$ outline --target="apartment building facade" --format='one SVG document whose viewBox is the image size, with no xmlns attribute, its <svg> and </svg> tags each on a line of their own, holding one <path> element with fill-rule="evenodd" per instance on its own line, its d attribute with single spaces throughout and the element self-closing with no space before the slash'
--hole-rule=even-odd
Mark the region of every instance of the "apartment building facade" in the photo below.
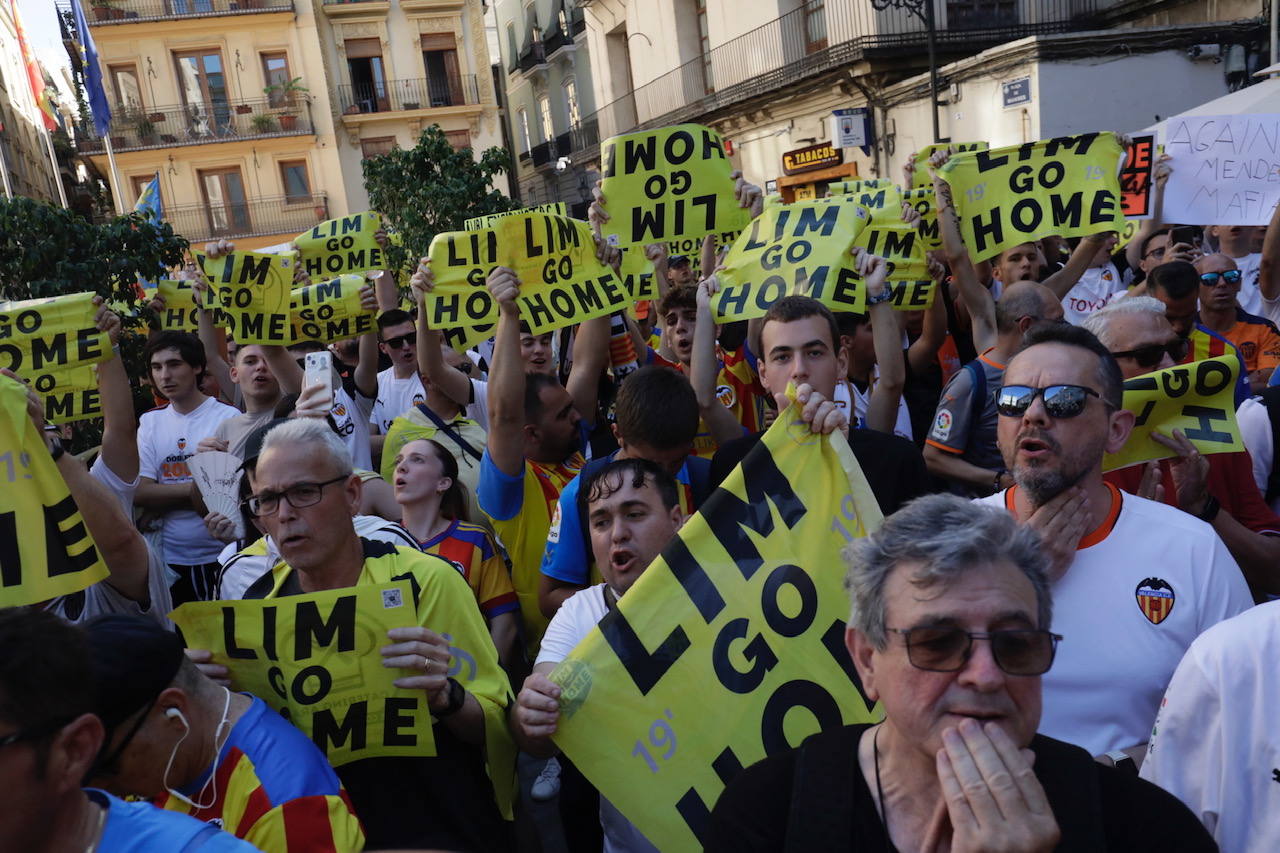
<svg viewBox="0 0 1280 853">
<path fill-rule="evenodd" d="M 80 127 L 76 146 L 101 175 L 110 177 L 121 209 L 129 209 L 145 184 L 159 173 L 166 220 L 193 243 L 224 236 L 249 249 L 277 244 L 322 220 L 368 207 L 360 162 L 396 147 L 412 147 L 423 127 L 438 122 L 458 147 L 495 145 L 500 136 L 485 43 L 479 0 L 84 0 L 113 114 L 109 134 L 118 177 L 113 176 L 104 140 L 90 127 Z"/>
<path fill-rule="evenodd" d="M 727 0 L 582 0 L 594 70 L 600 136 L 694 120 L 720 129 L 745 176 L 790 200 L 822 195 L 828 182 L 858 176 L 900 178 L 900 165 L 915 149 L 935 141 L 929 77 L 929 16 L 923 0 L 772 0 L 744 3 Z M 1225 93 L 1241 69 L 1257 68 L 1267 41 L 1264 0 L 927 0 L 932 3 L 938 141 L 984 139 L 995 145 L 1020 143 L 1072 128 L 1135 130 L 1152 123 L 1135 117 L 1174 113 Z M 867 132 L 866 146 L 838 148 L 832 136 L 833 112 L 851 109 Z M 1218 63 L 1204 61 L 1205 54 L 1223 59 Z"/>
<path fill-rule="evenodd" d="M 0 155 L 8 180 L 9 193 L 58 203 L 59 198 L 55 181 L 55 172 L 41 133 L 42 121 L 31 90 L 18 42 L 17 31 L 8 0 L 0 3 Z"/>
<path fill-rule="evenodd" d="M 599 138 L 594 117 L 595 101 L 591 59 L 582 7 L 577 0 L 497 0 L 494 6 L 502 74 L 505 79 L 509 138 L 514 149 L 515 182 L 521 201 L 528 206 L 555 201 L 565 202 L 571 214 L 584 219 L 594 183 L 598 178 Z"/>
</svg>

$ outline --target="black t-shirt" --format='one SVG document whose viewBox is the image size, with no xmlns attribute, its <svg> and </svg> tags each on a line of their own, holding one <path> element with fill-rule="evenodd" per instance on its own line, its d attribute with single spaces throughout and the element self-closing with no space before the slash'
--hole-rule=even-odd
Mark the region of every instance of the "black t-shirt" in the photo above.
<svg viewBox="0 0 1280 853">
<path fill-rule="evenodd" d="M 867 429 L 849 429 L 848 442 L 884 515 L 889 515 L 914 498 L 930 492 L 929 477 L 920 451 L 913 443 L 901 437 Z M 727 442 L 718 449 L 712 460 L 709 485 L 711 489 L 717 488 L 758 442 L 764 432 L 760 432 Z"/>
<path fill-rule="evenodd" d="M 728 785 L 713 810 L 705 848 L 710 853 L 760 851 L 780 852 L 795 847 L 796 839 L 789 837 L 799 756 L 805 751 L 807 767 L 835 768 L 828 779 L 820 772 L 802 783 L 806 792 L 823 791 L 843 802 L 798 822 L 806 827 L 807 848 L 825 850 L 855 850 L 859 853 L 897 853 L 878 814 L 873 795 L 857 763 L 857 744 L 867 724 L 816 734 L 804 747 L 769 757 L 738 774 Z M 1030 745 L 1037 755 L 1034 768 L 1058 820 L 1061 840 L 1056 850 L 1087 853 L 1103 851 L 1209 853 L 1219 848 L 1188 808 L 1168 792 L 1136 776 L 1094 762 L 1083 749 L 1038 735 Z M 1096 797 L 1082 793 L 1096 783 Z"/>
</svg>

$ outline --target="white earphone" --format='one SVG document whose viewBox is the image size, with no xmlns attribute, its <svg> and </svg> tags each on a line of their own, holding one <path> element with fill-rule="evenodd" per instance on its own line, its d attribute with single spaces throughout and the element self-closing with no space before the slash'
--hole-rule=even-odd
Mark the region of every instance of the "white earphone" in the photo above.
<svg viewBox="0 0 1280 853">
<path fill-rule="evenodd" d="M 176 719 L 181 720 L 189 729 L 189 724 L 181 710 L 175 707 L 167 709 L 164 713 L 164 716 L 169 719 Z"/>
</svg>

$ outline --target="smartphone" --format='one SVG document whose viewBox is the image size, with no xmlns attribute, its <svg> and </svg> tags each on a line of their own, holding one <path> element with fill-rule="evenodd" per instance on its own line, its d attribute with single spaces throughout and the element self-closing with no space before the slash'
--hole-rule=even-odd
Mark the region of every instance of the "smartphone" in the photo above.
<svg viewBox="0 0 1280 853">
<path fill-rule="evenodd" d="M 331 352 L 325 351 L 306 353 L 304 367 L 304 387 L 309 387 L 319 383 L 324 385 L 331 399 L 336 392 L 336 388 L 341 387 L 341 380 Z"/>
<path fill-rule="evenodd" d="M 1199 229 L 1194 226 L 1179 226 L 1171 229 L 1169 241 L 1170 246 L 1176 245 L 1180 243 L 1184 243 L 1194 247 L 1198 247 Z"/>
</svg>

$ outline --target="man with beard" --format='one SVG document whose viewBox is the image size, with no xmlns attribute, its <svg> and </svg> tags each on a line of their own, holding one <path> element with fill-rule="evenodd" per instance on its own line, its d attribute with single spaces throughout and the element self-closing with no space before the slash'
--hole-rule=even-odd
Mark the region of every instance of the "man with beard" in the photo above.
<svg viewBox="0 0 1280 853">
<path fill-rule="evenodd" d="M 1122 448 L 1134 425 L 1134 414 L 1122 409 L 1122 374 L 1113 356 L 1090 332 L 1078 327 L 1055 324 L 1030 331 L 1026 348 L 1009 363 L 997 401 L 999 447 L 1016 485 L 982 501 L 1003 508 L 1040 532 L 1048 556 L 1056 615 L 1054 629 L 1070 638 L 1044 681 L 1044 711 L 1040 732 L 1082 746 L 1097 755 L 1110 752 L 1124 760 L 1120 750 L 1145 746 L 1165 686 L 1191 642 L 1205 629 L 1252 606 L 1252 598 L 1239 568 L 1211 526 L 1174 508 L 1122 492 L 1102 480 L 1102 455 Z"/>
</svg>

